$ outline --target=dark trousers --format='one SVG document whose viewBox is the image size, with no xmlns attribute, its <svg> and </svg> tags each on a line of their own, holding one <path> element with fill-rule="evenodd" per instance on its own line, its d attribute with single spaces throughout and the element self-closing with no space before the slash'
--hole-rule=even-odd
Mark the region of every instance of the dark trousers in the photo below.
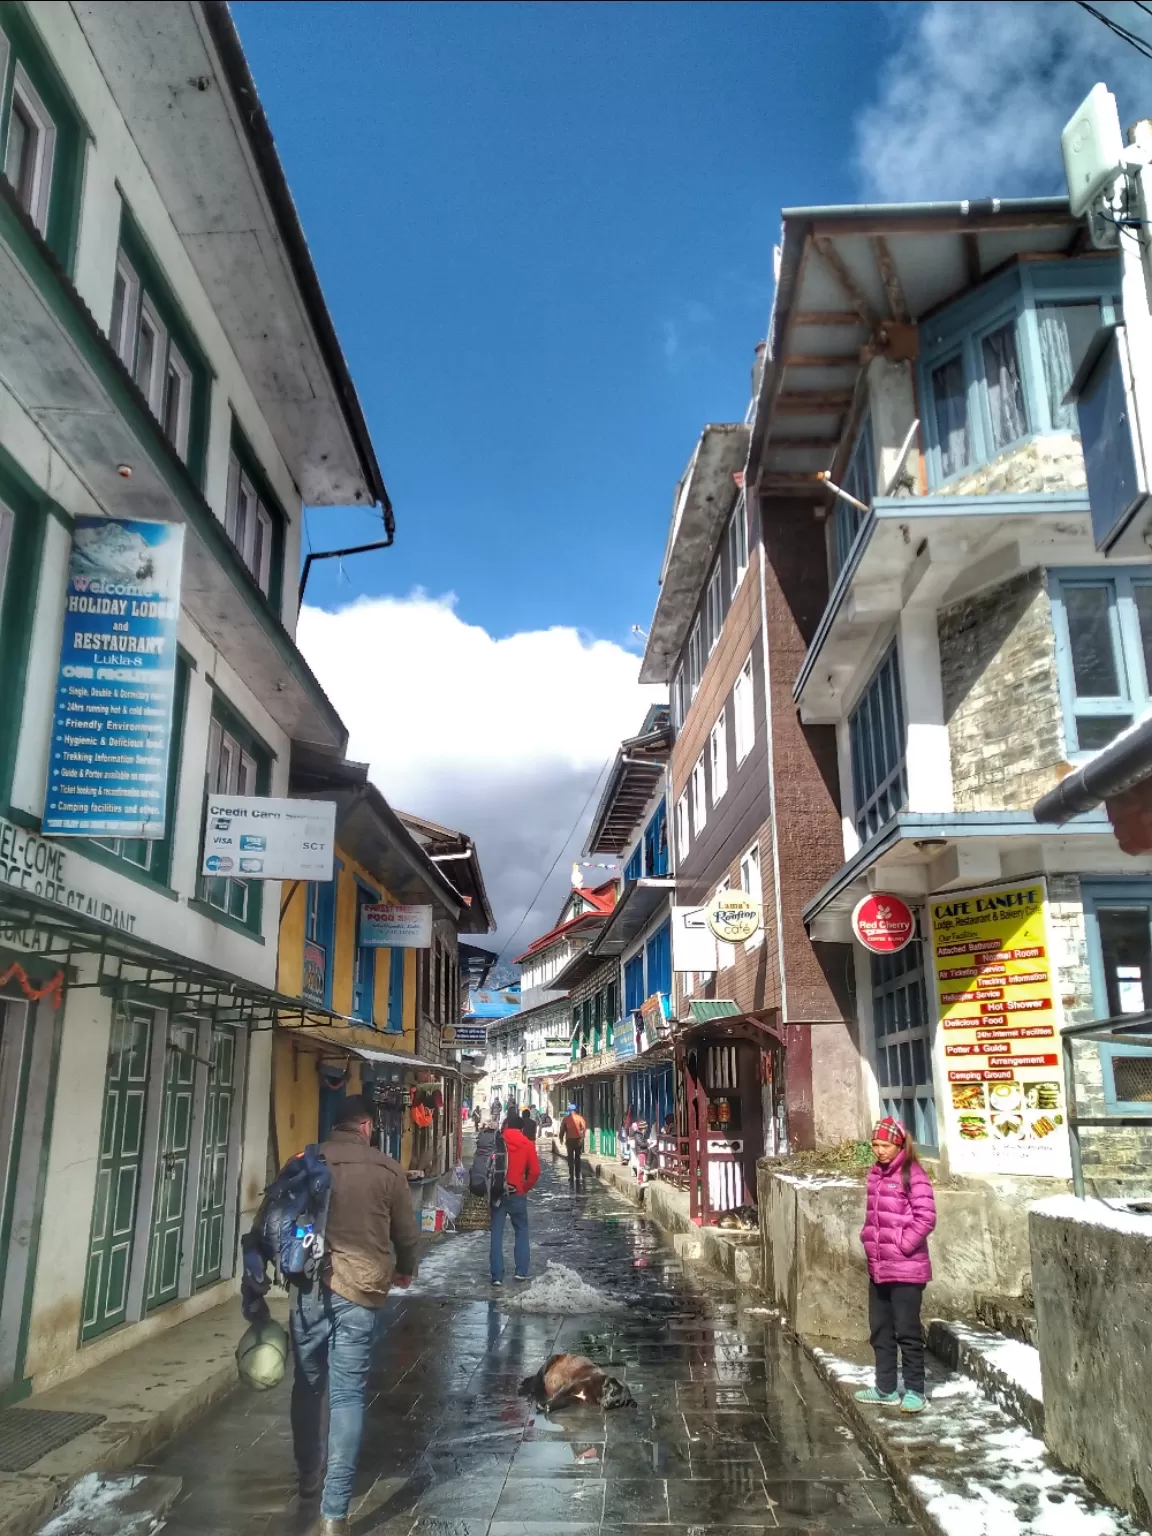
<svg viewBox="0 0 1152 1536">
<path fill-rule="evenodd" d="M 582 1176 L 582 1166 L 581 1161 L 583 1148 L 581 1142 L 566 1141 L 566 1146 L 569 1180 L 570 1184 L 579 1184 Z"/>
<path fill-rule="evenodd" d="M 924 1343 L 921 1316 L 924 1284 L 877 1283 L 870 1280 L 869 1297 L 870 1339 L 876 1359 L 876 1390 L 889 1395 L 897 1390 L 897 1350 L 902 1360 L 904 1390 L 923 1396 L 925 1388 Z"/>
</svg>

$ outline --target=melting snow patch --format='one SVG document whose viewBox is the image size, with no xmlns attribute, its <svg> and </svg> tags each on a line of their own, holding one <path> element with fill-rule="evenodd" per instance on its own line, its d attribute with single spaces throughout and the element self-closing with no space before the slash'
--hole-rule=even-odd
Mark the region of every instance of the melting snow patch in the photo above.
<svg viewBox="0 0 1152 1536">
<path fill-rule="evenodd" d="M 1082 1224 L 1105 1227 L 1115 1231 L 1152 1238 L 1152 1216 L 1121 1210 L 1095 1199 L 1080 1199 L 1072 1194 L 1044 1198 L 1030 1206 L 1031 1211 L 1043 1217 L 1062 1219 Z"/>
<path fill-rule="evenodd" d="M 41 1529 L 41 1536 L 152 1536 L 164 1527 L 163 1512 L 169 1507 L 179 1490 L 179 1481 L 175 1479 L 156 1480 L 149 1489 L 145 1474 L 110 1475 L 94 1472 L 84 1476 L 70 1489 L 62 1506 Z"/>
<path fill-rule="evenodd" d="M 621 1310 L 624 1304 L 608 1297 L 604 1293 L 585 1283 L 577 1272 L 562 1264 L 549 1261 L 544 1274 L 531 1282 L 525 1290 L 508 1298 L 505 1304 L 509 1309 L 524 1312 L 557 1315 L 576 1315 Z"/>
</svg>

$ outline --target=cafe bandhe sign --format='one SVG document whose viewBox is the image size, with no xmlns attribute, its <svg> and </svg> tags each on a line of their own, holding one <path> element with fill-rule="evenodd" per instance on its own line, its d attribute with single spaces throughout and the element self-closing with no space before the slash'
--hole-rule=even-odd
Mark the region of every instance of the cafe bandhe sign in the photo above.
<svg viewBox="0 0 1152 1536">
<path fill-rule="evenodd" d="M 882 955 L 893 954 L 905 948 L 915 935 L 915 915 L 903 899 L 889 893 L 876 892 L 864 897 L 854 909 L 851 920 L 854 937 L 870 952 Z"/>
</svg>

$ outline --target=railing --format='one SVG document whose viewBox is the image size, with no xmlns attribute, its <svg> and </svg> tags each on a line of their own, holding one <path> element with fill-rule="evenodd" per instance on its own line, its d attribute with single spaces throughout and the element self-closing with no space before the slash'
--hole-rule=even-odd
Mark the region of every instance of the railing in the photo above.
<svg viewBox="0 0 1152 1536">
<path fill-rule="evenodd" d="M 1074 1193 L 1085 1199 L 1084 1149 L 1081 1130 L 1136 1131 L 1144 1134 L 1133 1139 L 1132 1171 L 1147 1169 L 1146 1178 L 1152 1183 L 1152 1011 L 1144 1011 L 1066 1027 L 1062 1032 L 1063 1062 Z M 1100 1180 L 1123 1180 L 1127 1170 L 1113 1146 L 1111 1172 L 1106 1165 L 1100 1172 Z M 1089 1062 L 1076 1055 L 1077 1046 L 1112 1047 Z M 1115 1107 L 1105 1114 L 1081 1113 L 1082 1106 L 1093 1110 L 1092 1100 Z M 1126 1046 L 1131 1054 L 1122 1054 Z M 1100 1081 L 1096 1082 L 1098 1064 Z"/>
</svg>

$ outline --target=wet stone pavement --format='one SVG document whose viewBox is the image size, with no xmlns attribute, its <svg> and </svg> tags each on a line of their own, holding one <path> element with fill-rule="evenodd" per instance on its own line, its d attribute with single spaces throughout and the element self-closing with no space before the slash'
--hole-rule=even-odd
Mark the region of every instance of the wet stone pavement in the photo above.
<svg viewBox="0 0 1152 1536">
<path fill-rule="evenodd" d="M 559 1260 L 620 1305 L 581 1317 L 543 1316 L 510 1309 L 521 1286 L 489 1287 L 486 1231 L 434 1239 L 413 1289 L 393 1294 L 382 1314 L 351 1526 L 355 1536 L 695 1536 L 722 1529 L 831 1533 L 911 1533 L 911 1522 L 889 1480 L 870 1462 L 802 1351 L 764 1310 L 695 1266 L 683 1267 L 648 1222 L 594 1181 L 574 1196 L 556 1168 L 548 1167 L 531 1201 L 532 1273 Z M 165 1450 L 155 1469 L 184 1481 L 165 1528 L 166 1536 L 305 1535 L 317 1512 L 296 1499 L 286 1384 L 270 1394 L 239 1391 Z M 546 1418 L 516 1389 L 551 1353 L 564 1350 L 587 1354 L 630 1385 L 638 1406 L 606 1413 L 583 1404 Z M 511 1274 L 511 1229 L 505 1238 Z"/>
</svg>

